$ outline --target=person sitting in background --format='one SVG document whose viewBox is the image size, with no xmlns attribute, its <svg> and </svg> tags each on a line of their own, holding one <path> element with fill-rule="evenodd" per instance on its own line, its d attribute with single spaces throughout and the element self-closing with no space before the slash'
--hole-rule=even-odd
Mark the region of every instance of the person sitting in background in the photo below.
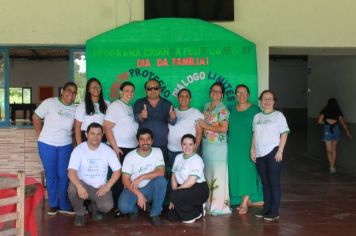
<svg viewBox="0 0 356 236">
<path fill-rule="evenodd" d="M 74 223 L 75 226 L 85 226 L 85 221 L 84 216 L 86 212 L 84 205 L 84 200 L 90 200 L 89 210 L 91 211 L 93 221 L 94 220 L 101 220 L 103 217 L 101 213 L 108 213 L 114 206 L 111 190 L 112 185 L 118 180 L 121 174 L 121 165 L 118 160 L 115 153 L 110 147 L 103 143 L 102 144 L 103 129 L 101 125 L 97 123 L 92 123 L 88 126 L 86 135 L 88 141 L 80 144 L 73 150 L 68 167 L 68 176 L 70 180 L 68 191 L 69 198 L 75 211 L 76 215 Z M 108 182 L 106 182 L 108 169 L 110 167 L 113 173 Z"/>
</svg>

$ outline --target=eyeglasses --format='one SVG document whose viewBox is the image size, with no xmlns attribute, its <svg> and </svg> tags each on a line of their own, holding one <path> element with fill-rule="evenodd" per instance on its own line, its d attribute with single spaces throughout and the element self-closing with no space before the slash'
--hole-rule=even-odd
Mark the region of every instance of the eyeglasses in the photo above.
<svg viewBox="0 0 356 236">
<path fill-rule="evenodd" d="M 246 91 L 237 91 L 236 94 L 239 95 L 245 95 L 249 93 Z"/>
<path fill-rule="evenodd" d="M 160 90 L 160 87 L 147 87 L 146 90 L 149 91 L 155 90 L 156 91 Z"/>
</svg>

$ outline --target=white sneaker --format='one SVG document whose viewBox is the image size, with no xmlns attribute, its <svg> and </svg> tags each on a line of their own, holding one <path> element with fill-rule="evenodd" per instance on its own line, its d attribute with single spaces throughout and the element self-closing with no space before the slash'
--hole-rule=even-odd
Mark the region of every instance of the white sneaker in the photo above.
<svg viewBox="0 0 356 236">
<path fill-rule="evenodd" d="M 193 223 L 197 220 L 201 218 L 202 218 L 203 214 L 201 214 L 197 217 L 192 219 L 193 220 L 182 221 L 183 223 L 187 223 L 188 224 Z"/>
</svg>

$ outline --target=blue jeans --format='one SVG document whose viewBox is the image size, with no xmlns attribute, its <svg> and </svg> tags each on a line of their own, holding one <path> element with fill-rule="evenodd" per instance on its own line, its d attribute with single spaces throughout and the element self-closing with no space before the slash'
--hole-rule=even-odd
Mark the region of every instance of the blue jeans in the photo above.
<svg viewBox="0 0 356 236">
<path fill-rule="evenodd" d="M 139 188 L 139 191 L 147 198 L 147 203 L 152 202 L 152 206 L 150 212 L 151 217 L 160 215 L 162 211 L 163 207 L 162 207 L 166 192 L 167 185 L 167 181 L 162 175 L 151 180 L 145 187 Z M 139 209 L 137 203 L 137 196 L 129 190 L 125 188 L 120 195 L 118 203 L 118 207 L 121 213 L 125 214 L 138 212 Z"/>
<path fill-rule="evenodd" d="M 67 191 L 69 182 L 67 170 L 71 153 L 73 149 L 72 143 L 68 145 L 62 146 L 53 146 L 42 142 L 38 142 L 38 149 L 41 160 L 45 171 L 48 196 L 48 199 L 50 207 L 57 207 L 61 210 L 69 210 L 72 208 L 69 200 Z"/>
<path fill-rule="evenodd" d="M 275 147 L 270 153 L 265 156 L 256 158 L 257 170 L 261 178 L 262 185 L 263 189 L 264 205 L 264 209 L 274 214 L 279 215 L 279 209 L 281 196 L 280 179 L 282 166 L 282 162 L 276 162 L 275 157 L 279 147 Z"/>
</svg>

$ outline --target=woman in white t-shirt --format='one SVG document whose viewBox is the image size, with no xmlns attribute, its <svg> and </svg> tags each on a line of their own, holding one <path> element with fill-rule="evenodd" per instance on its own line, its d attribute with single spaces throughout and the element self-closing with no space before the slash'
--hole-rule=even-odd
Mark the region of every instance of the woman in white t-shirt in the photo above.
<svg viewBox="0 0 356 236">
<path fill-rule="evenodd" d="M 199 119 L 204 118 L 204 115 L 197 109 L 190 107 L 191 97 L 192 97 L 191 92 L 189 89 L 184 88 L 179 91 L 177 96 L 179 104 L 179 108 L 175 109 L 177 118 L 177 121 L 175 125 L 168 124 L 169 131 L 168 136 L 168 152 L 169 166 L 172 167 L 175 157 L 180 153 L 182 153 L 181 139 L 184 134 L 191 134 L 196 137 L 196 148 L 198 149 L 201 142 L 203 130 L 197 122 Z"/>
<path fill-rule="evenodd" d="M 85 93 L 85 99 L 78 106 L 76 110 L 75 119 L 75 137 L 77 145 L 87 140 L 85 133 L 89 125 L 94 122 L 103 125 L 104 117 L 108 106 L 108 102 L 104 100 L 103 95 L 102 88 L 101 84 L 99 80 L 95 78 L 92 78 L 87 81 Z M 104 135 L 101 142 L 107 142 Z"/>
<path fill-rule="evenodd" d="M 120 89 L 120 99 L 117 100 L 111 103 L 109 106 L 104 119 L 104 131 L 106 135 L 108 141 L 110 145 L 113 149 L 119 159 L 121 164 L 123 164 L 124 159 L 127 154 L 128 153 L 137 147 L 138 143 L 137 142 L 136 135 L 138 127 L 138 123 L 134 120 L 133 109 L 130 103 L 134 95 L 135 85 L 127 80 L 121 84 Z M 118 198 L 123 189 L 121 178 L 113 185 L 112 189 L 115 207 L 117 209 Z M 117 210 L 115 214 L 117 216 L 121 214 Z"/>
<path fill-rule="evenodd" d="M 73 149 L 72 140 L 72 133 L 76 108 L 73 103 L 77 93 L 77 87 L 75 83 L 71 82 L 67 82 L 63 87 L 60 97 L 49 98 L 43 101 L 35 111 L 33 118 L 33 123 L 35 131 L 39 137 L 38 140 L 38 151 L 45 171 L 47 188 L 49 205 L 50 207 L 48 213 L 50 215 L 56 215 L 58 211 L 63 213 L 74 214 L 74 212 L 69 201 L 67 191 L 69 182 L 67 169 L 71 153 Z"/>
<path fill-rule="evenodd" d="M 262 112 L 255 114 L 253 121 L 253 133 L 251 149 L 251 158 L 256 164 L 258 172 L 261 178 L 263 189 L 264 207 L 260 212 L 256 214 L 256 217 L 261 218 L 267 221 L 272 221 L 279 218 L 279 208 L 281 195 L 280 180 L 282 165 L 283 153 L 289 131 L 288 125 L 284 116 L 281 112 L 274 110 L 274 106 L 276 99 L 274 92 L 270 90 L 266 90 L 261 93 L 259 98 L 262 110 Z"/>
<path fill-rule="evenodd" d="M 203 204 L 206 202 L 209 196 L 209 189 L 204 174 L 204 164 L 202 159 L 199 155 L 195 153 L 196 147 L 196 140 L 194 136 L 190 134 L 186 134 L 181 138 L 181 142 L 183 153 L 177 155 L 175 159 L 172 171 L 171 182 L 172 191 L 169 198 L 170 200 L 169 210 L 167 214 L 167 219 L 173 221 L 181 221 L 184 223 L 192 223 L 196 220 L 204 216 Z"/>
</svg>

